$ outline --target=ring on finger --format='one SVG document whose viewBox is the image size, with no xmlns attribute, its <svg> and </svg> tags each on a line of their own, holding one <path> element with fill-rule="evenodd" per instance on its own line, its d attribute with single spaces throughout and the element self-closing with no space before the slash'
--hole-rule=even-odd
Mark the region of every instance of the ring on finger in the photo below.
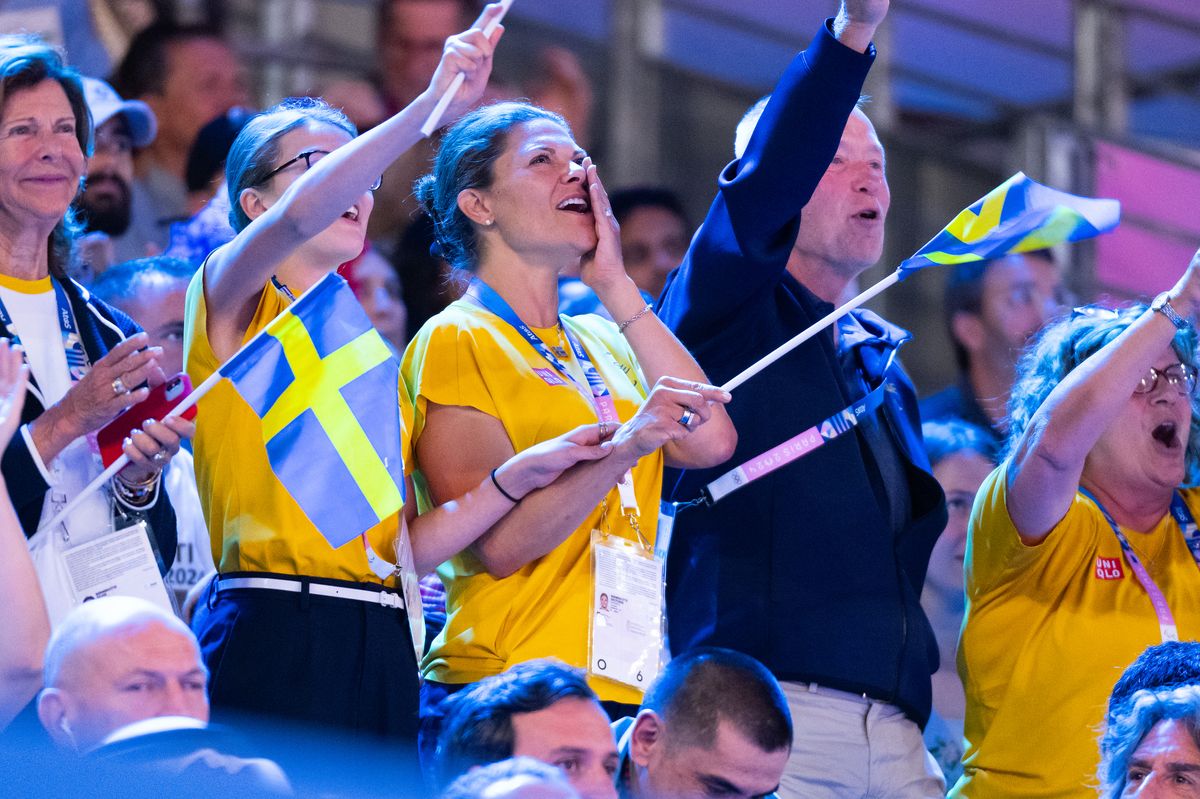
<svg viewBox="0 0 1200 799">
<path fill-rule="evenodd" d="M 129 393 L 129 389 L 125 385 L 121 377 L 118 377 L 113 380 L 111 384 L 112 390 L 115 396 L 121 396 Z"/>
<path fill-rule="evenodd" d="M 694 419 L 695 413 L 691 408 L 685 408 L 684 412 L 678 420 L 677 420 L 679 424 L 687 428 Z"/>
<path fill-rule="evenodd" d="M 168 459 L 168 455 L 163 451 L 159 451 L 154 454 L 151 459 L 155 465 L 159 465 L 160 466 L 165 463 Z"/>
</svg>

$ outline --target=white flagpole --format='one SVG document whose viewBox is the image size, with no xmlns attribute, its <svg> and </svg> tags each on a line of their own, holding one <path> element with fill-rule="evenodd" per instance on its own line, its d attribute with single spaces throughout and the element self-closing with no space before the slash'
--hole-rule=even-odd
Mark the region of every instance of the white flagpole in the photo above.
<svg viewBox="0 0 1200 799">
<path fill-rule="evenodd" d="M 289 311 L 306 296 L 312 292 L 326 280 L 327 275 L 312 286 L 247 342 L 217 370 L 196 387 L 178 404 L 165 415 L 164 419 L 180 415 L 195 405 L 201 398 L 224 378 L 221 370 L 231 361 L 256 342 L 281 317 Z M 101 487 L 130 462 L 127 454 L 123 454 L 75 496 L 49 520 L 40 524 L 37 532 L 52 528 L 63 521 L 81 502 Z"/>
<path fill-rule="evenodd" d="M 443 94 L 421 128 L 421 133 L 426 137 L 431 136 L 438 127 L 442 117 L 456 93 L 465 81 L 465 75 L 460 72 L 454 78 L 451 84 Z M 484 36 L 490 37 L 502 20 L 515 0 L 500 0 L 501 9 L 498 15 L 489 22 L 483 29 Z"/>
<path fill-rule="evenodd" d="M 745 382 L 798 346 L 818 333 L 852 310 L 864 304 L 900 280 L 900 271 L 898 270 L 833 311 L 744 370 L 721 386 L 725 391 L 731 391 Z"/>
</svg>

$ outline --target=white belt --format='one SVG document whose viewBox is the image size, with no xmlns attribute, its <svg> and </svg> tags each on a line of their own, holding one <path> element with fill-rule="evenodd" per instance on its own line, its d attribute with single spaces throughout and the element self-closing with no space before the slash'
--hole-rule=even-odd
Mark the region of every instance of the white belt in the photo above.
<svg viewBox="0 0 1200 799">
<path fill-rule="evenodd" d="M 366 602 L 393 608 L 404 608 L 403 595 L 387 590 L 375 591 L 357 588 L 337 586 L 314 582 L 308 582 L 308 590 L 309 594 Z M 304 583 L 298 580 L 270 577 L 226 577 L 217 579 L 217 592 L 230 589 L 251 588 L 300 593 L 304 590 Z"/>
</svg>

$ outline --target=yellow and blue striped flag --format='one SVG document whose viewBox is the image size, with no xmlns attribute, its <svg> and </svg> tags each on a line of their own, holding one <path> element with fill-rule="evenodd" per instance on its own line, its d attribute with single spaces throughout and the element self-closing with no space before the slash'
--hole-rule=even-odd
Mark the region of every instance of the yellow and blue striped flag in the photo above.
<svg viewBox="0 0 1200 799">
<path fill-rule="evenodd" d="M 265 447 L 274 473 L 316 527 L 334 548 L 341 546 L 398 511 L 405 504 L 398 391 L 399 363 L 341 277 L 330 273 L 302 295 L 220 369 L 262 421 Z"/>
<path fill-rule="evenodd" d="M 961 212 L 940 233 L 898 267 L 899 279 L 903 280 L 912 273 L 930 265 L 948 265 L 996 258 L 1011 254 L 1047 248 L 1058 244 L 1091 238 L 1114 229 L 1120 220 L 1120 204 L 1117 200 L 1086 198 L 1049 188 L 1019 172 Z"/>
</svg>

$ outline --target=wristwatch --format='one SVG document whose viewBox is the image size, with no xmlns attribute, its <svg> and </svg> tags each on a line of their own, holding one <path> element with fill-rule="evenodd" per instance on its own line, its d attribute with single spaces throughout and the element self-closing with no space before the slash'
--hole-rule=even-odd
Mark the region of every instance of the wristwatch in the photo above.
<svg viewBox="0 0 1200 799">
<path fill-rule="evenodd" d="M 1169 292 L 1163 292 L 1154 298 L 1150 306 L 1150 310 L 1162 313 L 1177 329 L 1184 330 L 1191 329 L 1192 325 L 1190 321 L 1180 316 L 1169 302 Z"/>
</svg>

